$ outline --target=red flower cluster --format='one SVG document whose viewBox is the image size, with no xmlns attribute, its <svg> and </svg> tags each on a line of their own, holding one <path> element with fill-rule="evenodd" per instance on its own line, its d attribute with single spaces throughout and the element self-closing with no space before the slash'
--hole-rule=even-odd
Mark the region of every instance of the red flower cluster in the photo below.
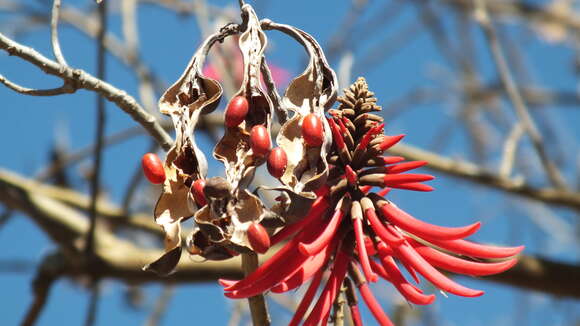
<svg viewBox="0 0 580 326">
<path fill-rule="evenodd" d="M 418 284 L 418 273 L 441 290 L 460 296 L 471 297 L 481 296 L 484 292 L 462 286 L 441 273 L 439 269 L 461 274 L 477 276 L 500 273 L 514 266 L 516 259 L 511 257 L 520 252 L 524 247 L 494 247 L 463 240 L 477 231 L 481 223 L 455 228 L 437 226 L 418 220 L 383 198 L 393 188 L 421 191 L 432 191 L 431 187 L 421 183 L 433 179 L 431 175 L 404 173 L 427 164 L 423 161 L 403 162 L 404 157 L 382 156 L 386 150 L 401 140 L 403 136 L 384 136 L 382 118 L 372 113 L 381 109 L 363 79 L 359 79 L 339 100 L 340 108 L 328 111 L 331 116 L 328 120 L 333 138 L 333 149 L 327 157 L 331 167 L 328 185 L 317 191 L 318 198 L 313 204 L 307 216 L 295 223 L 286 226 L 271 237 L 271 246 L 289 238 L 287 243 L 255 271 L 240 281 L 220 280 L 220 284 L 225 287 L 225 295 L 230 298 L 247 298 L 269 291 L 280 293 L 292 290 L 310 281 L 309 287 L 289 325 L 297 325 L 305 318 L 304 325 L 327 324 L 333 303 L 340 294 L 343 284 L 347 289 L 347 300 L 355 325 L 361 325 L 355 287 L 380 325 L 393 325 L 369 289 L 368 282 L 377 282 L 380 277 L 391 283 L 409 302 L 420 305 L 431 304 L 436 296 L 427 294 L 406 279 L 400 269 L 401 264 Z M 330 271 L 325 284 L 308 316 L 306 314 L 327 271 Z M 481 262 L 488 259 L 501 259 L 494 262 Z M 371 192 L 373 187 L 382 188 L 376 192 Z"/>
</svg>

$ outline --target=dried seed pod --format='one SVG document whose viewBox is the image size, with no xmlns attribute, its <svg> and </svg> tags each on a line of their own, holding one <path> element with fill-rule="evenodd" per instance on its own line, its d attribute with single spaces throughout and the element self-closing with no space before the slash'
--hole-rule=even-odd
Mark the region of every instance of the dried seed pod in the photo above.
<svg viewBox="0 0 580 326">
<path fill-rule="evenodd" d="M 142 158 L 142 165 L 143 171 L 146 177 L 151 183 L 156 184 L 160 184 L 164 182 L 166 178 L 163 164 L 157 155 L 153 153 L 146 153 Z"/>
<path fill-rule="evenodd" d="M 286 152 L 280 147 L 275 147 L 270 153 L 267 160 L 267 168 L 269 172 L 272 176 L 276 178 L 280 178 L 285 172 L 287 165 L 288 160 Z"/>
<path fill-rule="evenodd" d="M 305 141 L 308 145 L 313 147 L 317 147 L 321 146 L 324 140 L 324 134 L 323 125 L 321 120 L 316 114 L 310 113 L 303 118 L 302 125 L 302 135 Z"/>
<path fill-rule="evenodd" d="M 206 197 L 205 197 L 204 193 L 205 183 L 206 185 L 205 179 L 198 179 L 193 182 L 191 189 L 194 199 L 198 207 L 202 207 L 206 205 L 207 203 Z"/>
<path fill-rule="evenodd" d="M 251 246 L 254 251 L 258 253 L 263 254 L 269 249 L 270 245 L 270 238 L 265 228 L 261 224 L 257 223 L 252 223 L 248 228 L 247 233 L 248 239 Z"/>
<path fill-rule="evenodd" d="M 251 129 L 250 136 L 250 142 L 252 150 L 254 155 L 262 157 L 266 155 L 270 151 L 271 147 L 271 141 L 270 136 L 267 129 L 262 125 L 256 125 Z"/>
<path fill-rule="evenodd" d="M 245 96 L 236 96 L 229 102 L 225 112 L 225 123 L 227 127 L 231 128 L 236 127 L 241 124 L 241 122 L 245 120 L 247 114 L 249 109 L 249 105 L 248 101 Z"/>
</svg>

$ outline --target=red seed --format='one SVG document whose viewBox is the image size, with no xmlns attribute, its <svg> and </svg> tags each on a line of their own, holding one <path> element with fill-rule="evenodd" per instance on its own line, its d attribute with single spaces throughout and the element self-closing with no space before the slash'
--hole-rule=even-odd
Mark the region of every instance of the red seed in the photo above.
<svg viewBox="0 0 580 326">
<path fill-rule="evenodd" d="M 323 126 L 321 119 L 312 113 L 305 116 L 302 123 L 302 135 L 307 145 L 314 147 L 318 147 L 322 145 L 324 137 Z"/>
<path fill-rule="evenodd" d="M 196 203 L 199 207 L 204 207 L 207 203 L 207 201 L 204 194 L 204 188 L 206 183 L 204 179 L 198 179 L 194 181 L 194 182 L 191 189 L 194 199 Z"/>
<path fill-rule="evenodd" d="M 225 122 L 226 126 L 231 128 L 238 126 L 241 122 L 245 120 L 247 114 L 249 109 L 249 104 L 247 99 L 243 96 L 237 96 L 232 98 L 227 107 L 225 113 Z"/>
<path fill-rule="evenodd" d="M 271 147 L 271 143 L 270 136 L 267 129 L 262 125 L 256 125 L 251 129 L 250 134 L 250 143 L 254 154 L 258 156 L 265 156 L 270 151 Z"/>
<path fill-rule="evenodd" d="M 263 254 L 269 249 L 270 245 L 270 238 L 265 228 L 261 224 L 257 223 L 252 223 L 249 227 L 247 231 L 248 239 L 253 250 L 258 253 Z"/>
<path fill-rule="evenodd" d="M 285 151 L 279 147 L 275 147 L 270 153 L 267 160 L 267 168 L 269 172 L 272 176 L 276 178 L 280 178 L 284 173 L 286 169 L 287 165 L 287 156 Z"/>
<path fill-rule="evenodd" d="M 154 184 L 160 184 L 164 182 L 166 177 L 164 167 L 162 162 L 156 154 L 152 153 L 146 153 L 142 158 L 142 166 L 144 174 L 149 181 Z"/>
</svg>

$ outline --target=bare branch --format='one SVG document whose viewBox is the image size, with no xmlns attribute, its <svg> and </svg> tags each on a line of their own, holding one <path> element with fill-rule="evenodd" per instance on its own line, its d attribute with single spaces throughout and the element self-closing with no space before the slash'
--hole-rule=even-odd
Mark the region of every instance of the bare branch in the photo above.
<svg viewBox="0 0 580 326">
<path fill-rule="evenodd" d="M 499 169 L 499 176 L 507 178 L 510 176 L 514 163 L 518 145 L 518 143 L 524 131 L 522 125 L 518 121 L 513 127 L 510 133 L 504 143 L 502 158 Z"/>
<path fill-rule="evenodd" d="M 67 66 L 66 60 L 65 60 L 63 55 L 61 49 L 58 36 L 58 29 L 59 13 L 61 4 L 61 0 L 54 0 L 52 8 L 50 28 L 51 32 L 51 41 L 54 55 L 58 63 L 64 66 Z"/>
<path fill-rule="evenodd" d="M 0 82 L 12 90 L 25 95 L 36 96 L 53 96 L 65 94 L 69 94 L 73 93 L 77 90 L 68 83 L 66 83 L 60 87 L 49 89 L 33 89 L 24 87 L 12 82 L 7 79 L 2 75 L 0 75 Z"/>
<path fill-rule="evenodd" d="M 541 162 L 544 167 L 551 182 L 556 188 L 566 189 L 566 184 L 556 165 L 550 159 L 546 151 L 542 137 L 529 113 L 525 103 L 515 83 L 508 66 L 505 58 L 494 27 L 489 16 L 486 5 L 484 0 L 476 0 L 476 19 L 480 24 L 486 37 L 495 62 L 498 74 L 513 106 L 524 128 L 530 137 Z"/>
<path fill-rule="evenodd" d="M 34 296 L 33 300 L 21 324 L 23 326 L 31 326 L 35 324 L 43 309 L 47 301 L 52 286 L 57 279 L 61 276 L 63 265 L 56 255 L 48 255 L 43 260 L 39 267 L 32 284 Z"/>
<path fill-rule="evenodd" d="M 482 168 L 475 164 L 468 162 L 449 158 L 421 149 L 409 145 L 399 144 L 388 150 L 391 154 L 403 156 L 410 160 L 425 160 L 429 162 L 426 168 L 434 170 L 480 184 L 489 187 L 528 198 L 541 201 L 548 204 L 554 204 L 576 209 L 580 209 L 580 193 L 550 188 L 537 188 L 530 185 L 521 180 L 515 180 L 503 177 Z"/>
<path fill-rule="evenodd" d="M 58 261 L 63 275 L 74 277 L 89 275 L 88 268 L 77 247 L 78 239 L 87 232 L 88 226 L 86 218 L 76 210 L 70 208 L 38 191 L 38 185 L 33 181 L 12 175 L 11 179 L 4 175 L 0 180 L 0 201 L 11 208 L 25 213 L 46 232 L 49 237 L 63 248 L 71 249 L 58 254 Z M 160 278 L 154 274 L 144 272 L 140 269 L 145 263 L 156 259 L 161 255 L 160 250 L 152 250 L 138 247 L 113 235 L 106 228 L 99 228 L 95 238 L 96 242 L 95 252 L 99 258 L 96 264 L 91 267 L 103 278 L 112 278 L 132 284 L 148 282 L 170 282 L 168 283 L 214 281 L 219 278 L 238 279 L 242 277 L 239 257 L 224 261 L 208 261 L 197 263 L 187 259 L 182 260 L 176 273 L 166 278 Z M 521 256 L 521 261 L 515 268 L 496 276 L 482 279 L 492 280 L 567 297 L 580 298 L 580 284 L 569 280 L 580 279 L 580 266 L 560 263 L 545 259 L 528 256 Z M 262 258 L 267 259 L 276 249 Z"/>
<path fill-rule="evenodd" d="M 114 103 L 133 118 L 137 122 L 143 126 L 147 131 L 160 145 L 164 150 L 169 150 L 173 141 L 152 115 L 143 109 L 132 96 L 108 83 L 103 81 L 80 69 L 74 69 L 70 67 L 64 67 L 58 63 L 47 58 L 32 48 L 22 45 L 6 37 L 4 34 L 0 33 L 0 48 L 9 54 L 17 56 L 35 65 L 45 72 L 52 75 L 60 77 L 65 81 L 73 82 L 74 87 L 90 90 L 98 93 Z"/>
</svg>

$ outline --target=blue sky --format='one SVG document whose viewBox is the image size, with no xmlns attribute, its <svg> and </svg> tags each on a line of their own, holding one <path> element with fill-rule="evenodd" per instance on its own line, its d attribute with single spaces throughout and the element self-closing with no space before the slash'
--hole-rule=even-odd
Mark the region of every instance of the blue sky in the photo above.
<svg viewBox="0 0 580 326">
<path fill-rule="evenodd" d="M 394 191 L 389 195 L 401 208 L 427 221 L 443 225 L 464 225 L 480 219 L 484 224 L 474 240 L 510 245 L 526 244 L 528 254 L 541 254 L 569 262 L 577 261 L 577 254 L 566 246 L 577 246 L 577 242 L 560 244 L 530 220 L 519 199 L 506 199 L 504 194 L 462 182 L 434 172 L 437 179 L 432 183 L 437 191 L 428 194 Z M 12 170 L 24 175 L 33 175 L 45 166 L 49 150 L 58 134 L 65 135 L 71 150 L 82 148 L 93 142 L 95 123 L 95 95 L 82 90 L 72 95 L 53 97 L 26 97 L 0 86 L 2 103 L 0 168 Z M 522 325 L 567 325 L 572 320 L 580 318 L 578 303 L 486 282 L 462 278 L 463 284 L 487 291 L 483 297 L 472 299 L 439 296 L 432 309 L 438 319 L 436 325 Z M 388 112 L 388 103 L 418 86 L 439 87 L 448 82 L 449 64 L 441 57 L 428 33 L 421 32 L 406 45 L 388 55 L 388 59 L 365 70 L 368 83 Z M 168 84 L 177 79 L 200 41 L 198 26 L 193 18 L 178 17 L 164 10 L 144 5 L 139 10 L 141 46 L 144 61 Z M 302 1 L 259 1 L 258 15 L 299 27 L 312 34 L 324 47 L 340 24 L 349 7 L 346 1 Z M 218 284 L 179 285 L 162 324 L 223 325 L 227 323 L 233 303 L 224 298 Z M 560 89 L 575 91 L 577 80 L 569 69 L 574 55 L 571 46 L 553 45 L 532 38 L 527 45 L 528 65 L 533 67 L 534 81 Z M 0 260 L 19 259 L 36 262 L 55 246 L 24 216 L 17 213 L 0 231 Z M 388 134 L 406 133 L 405 141 L 414 145 L 428 147 L 439 127 L 452 120 L 453 106 L 427 104 L 414 107 L 392 121 L 386 121 Z M 146 138 L 140 136 L 105 150 L 103 184 L 113 201 L 119 202 L 129 178 L 149 145 Z M 133 310 L 125 302 L 126 285 L 105 280 L 100 303 L 98 325 L 141 325 L 146 318 L 160 289 L 159 285 L 144 286 L 145 300 L 143 310 Z M 68 280 L 60 280 L 53 289 L 49 303 L 38 325 L 77 325 L 83 323 L 88 299 L 87 291 Z M 27 273 L 0 273 L 2 325 L 17 325 L 32 299 L 30 285 L 34 269 Z M 17 83 L 36 88 L 48 88 L 60 85 L 59 79 L 45 75 L 32 65 L 1 53 L 0 58 L 0 73 Z M 66 26 L 61 29 L 62 48 L 69 65 L 95 72 L 95 45 L 76 30 Z M 304 56 L 301 47 L 270 32 L 272 46 L 268 58 L 270 62 L 288 70 L 294 75 L 303 71 Z M 561 137 L 571 137 L 569 150 L 564 154 L 565 169 L 572 169 L 578 158 L 578 146 L 573 140 L 580 137 L 580 116 L 575 108 L 555 108 L 557 115 L 547 111 L 546 116 L 562 124 Z M 407 6 L 399 17 L 371 33 L 366 42 L 354 48 L 355 62 L 358 54 L 418 19 L 416 6 Z M 108 56 L 107 81 L 137 96 L 136 78 L 120 61 Z M 49 29 L 43 28 L 22 36 L 18 40 L 51 58 Z M 480 30 L 474 29 L 481 74 L 486 80 L 493 81 L 496 75 Z M 457 123 L 449 125 L 455 137 L 442 154 L 470 159 L 463 130 Z M 134 122 L 114 105 L 107 103 L 107 134 L 133 126 Z M 292 316 L 286 309 L 270 302 L 276 325 L 283 325 Z M 379 298 L 388 298 L 396 292 L 385 283 L 377 285 L 374 291 Z M 575 217 L 570 211 L 560 209 L 555 211 L 564 222 L 573 225 Z M 120 36 L 120 16 L 115 13 L 110 20 L 110 30 Z M 507 29 L 516 37 L 531 37 L 528 31 L 508 25 Z M 238 1 L 209 1 L 216 5 L 236 5 Z M 7 22 L 11 16 L 0 13 L 0 23 Z M 77 171 L 89 165 L 88 160 L 75 167 Z M 373 324 L 372 316 L 365 310 L 365 320 Z M 373 2 L 372 6 L 378 10 L 384 4 Z M 446 27 L 450 32 L 455 26 L 450 22 Z M 500 142 L 492 151 L 502 151 Z M 25 1 L 41 8 L 36 1 Z M 206 139 L 205 150 L 211 150 Z M 354 70 L 353 79 L 360 72 Z M 413 307 L 420 311 L 425 307 Z M 74 1 L 63 1 L 67 5 Z"/>
</svg>

